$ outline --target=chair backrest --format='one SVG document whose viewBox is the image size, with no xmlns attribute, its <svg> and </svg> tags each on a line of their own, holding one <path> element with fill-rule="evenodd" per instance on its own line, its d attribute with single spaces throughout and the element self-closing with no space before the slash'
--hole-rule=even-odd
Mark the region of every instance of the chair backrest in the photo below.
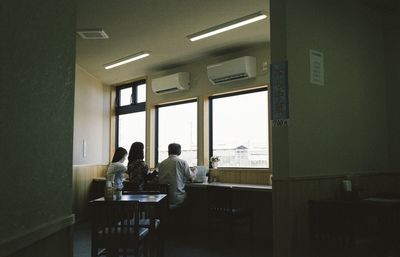
<svg viewBox="0 0 400 257">
<path fill-rule="evenodd" d="M 207 196 L 208 210 L 212 212 L 216 212 L 228 214 L 228 213 L 232 212 L 232 197 L 233 191 L 231 187 L 226 187 L 210 186 L 211 185 L 207 186 Z"/>
<path fill-rule="evenodd" d="M 139 185 L 129 181 L 125 181 L 123 184 L 123 190 L 126 191 L 139 191 Z"/>
<path fill-rule="evenodd" d="M 125 246 L 128 244 L 133 244 L 139 241 L 139 202 L 108 201 L 96 202 L 91 202 L 92 214 L 92 241 L 98 246 L 110 247 Z"/>
<path fill-rule="evenodd" d="M 139 194 L 154 195 L 162 193 L 159 191 L 124 191 L 126 190 L 122 191 L 122 194 L 129 195 L 137 195 Z"/>
<path fill-rule="evenodd" d="M 169 184 L 153 183 L 146 183 L 144 186 L 144 190 L 149 191 L 157 191 L 163 194 L 168 194 L 169 192 Z"/>
</svg>

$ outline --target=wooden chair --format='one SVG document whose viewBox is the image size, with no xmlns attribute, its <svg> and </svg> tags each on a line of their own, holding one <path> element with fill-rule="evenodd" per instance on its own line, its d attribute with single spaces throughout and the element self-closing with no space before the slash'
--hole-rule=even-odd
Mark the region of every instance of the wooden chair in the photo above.
<svg viewBox="0 0 400 257">
<path fill-rule="evenodd" d="M 362 207 L 358 202 L 341 200 L 309 200 L 308 204 L 309 210 L 310 256 L 346 256 L 350 253 L 356 254 L 355 253 L 360 247 L 358 242 L 362 242 L 362 244 L 366 244 L 368 241 L 366 229 L 367 230 L 364 212 Z M 369 247 L 366 245 L 362 245 L 362 248 Z"/>
<path fill-rule="evenodd" d="M 242 207 L 234 206 L 233 201 L 233 189 L 230 187 L 207 186 L 208 214 L 208 228 L 210 233 L 210 237 L 217 225 L 224 225 L 228 227 L 229 236 L 232 240 L 234 233 L 234 227 L 242 226 L 244 225 L 248 227 L 249 232 L 251 239 L 253 236 L 253 213 L 251 209 Z"/>
<path fill-rule="evenodd" d="M 156 246 L 157 250 L 153 252 L 153 247 L 150 248 L 150 254 L 152 257 L 155 253 L 158 257 L 163 251 L 163 236 L 160 230 L 161 224 L 161 220 L 164 220 L 165 216 L 164 214 L 166 207 L 161 206 L 159 209 L 155 209 L 154 206 L 143 206 L 139 211 L 140 220 L 139 221 L 139 227 L 149 228 L 149 245 Z M 127 194 L 134 194 L 132 195 L 142 194 L 153 195 L 163 193 L 159 191 L 149 190 L 144 191 L 125 191 L 121 192 L 126 195 Z M 149 187 L 148 189 L 159 189 L 156 187 Z"/>
<path fill-rule="evenodd" d="M 147 254 L 147 240 L 149 233 L 149 228 L 139 226 L 139 202 L 106 201 L 99 202 L 95 201 L 90 203 L 92 211 L 92 257 L 96 257 L 102 254 L 102 249 L 106 249 L 107 253 L 113 256 L 128 256 L 128 251 L 132 250 L 135 257 L 139 257 L 140 248 L 143 247 L 143 253 Z"/>
<path fill-rule="evenodd" d="M 124 181 L 123 184 L 123 191 L 139 191 L 139 186 L 136 184 L 129 181 Z"/>
<path fill-rule="evenodd" d="M 147 191 L 154 191 L 158 192 L 162 194 L 167 194 L 166 203 L 167 206 L 169 206 L 169 184 L 153 183 L 146 183 L 144 186 L 144 190 Z"/>
</svg>

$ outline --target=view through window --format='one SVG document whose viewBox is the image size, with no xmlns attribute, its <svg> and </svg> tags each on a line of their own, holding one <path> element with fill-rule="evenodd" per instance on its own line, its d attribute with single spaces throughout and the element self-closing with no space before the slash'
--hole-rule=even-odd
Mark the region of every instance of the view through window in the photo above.
<svg viewBox="0 0 400 257">
<path fill-rule="evenodd" d="M 116 143 L 117 147 L 123 147 L 129 152 L 131 144 L 136 141 L 141 142 L 145 145 L 146 114 L 145 113 L 146 89 L 146 80 L 140 80 L 117 87 L 116 92 L 117 101 L 116 112 L 116 118 L 117 134 Z"/>
<path fill-rule="evenodd" d="M 141 112 L 137 112 L 123 115 L 119 115 L 118 120 L 118 146 L 123 147 L 129 152 L 130 147 L 132 143 L 137 141 L 145 144 L 145 112 L 143 111 Z"/>
<path fill-rule="evenodd" d="M 211 144 L 212 148 L 211 155 L 220 157 L 219 167 L 226 167 L 269 168 L 268 135 L 268 91 L 266 90 L 221 96 L 211 97 L 212 119 L 212 123 L 210 131 L 212 134 L 212 140 Z"/>
<path fill-rule="evenodd" d="M 192 101 L 189 102 L 158 107 L 158 162 L 162 161 L 168 157 L 168 145 L 171 143 L 177 143 L 181 145 L 182 149 L 180 157 L 188 162 L 191 167 L 197 165 L 197 102 Z"/>
</svg>

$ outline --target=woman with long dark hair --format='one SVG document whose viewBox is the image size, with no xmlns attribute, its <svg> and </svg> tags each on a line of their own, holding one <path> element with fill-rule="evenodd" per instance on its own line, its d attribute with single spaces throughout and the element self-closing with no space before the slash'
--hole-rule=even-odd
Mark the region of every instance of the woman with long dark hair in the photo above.
<svg viewBox="0 0 400 257">
<path fill-rule="evenodd" d="M 123 186 L 123 180 L 124 174 L 127 170 L 127 168 L 123 163 L 127 156 L 127 152 L 125 148 L 120 147 L 118 148 L 117 148 L 115 152 L 112 160 L 108 167 L 107 172 L 107 180 L 113 182 L 114 182 L 114 187 L 118 190 L 122 190 Z"/>
<path fill-rule="evenodd" d="M 134 187 L 138 190 L 143 190 L 144 185 L 146 181 L 146 176 L 148 171 L 148 167 L 146 163 L 144 161 L 144 147 L 143 143 L 139 142 L 134 142 L 131 146 L 128 157 L 128 173 L 130 182 L 133 183 Z"/>
</svg>

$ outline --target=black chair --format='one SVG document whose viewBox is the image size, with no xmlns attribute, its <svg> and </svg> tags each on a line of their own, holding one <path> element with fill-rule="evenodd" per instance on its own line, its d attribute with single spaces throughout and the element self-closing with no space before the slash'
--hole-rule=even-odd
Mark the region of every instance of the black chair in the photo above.
<svg viewBox="0 0 400 257">
<path fill-rule="evenodd" d="M 162 194 L 167 194 L 166 201 L 166 205 L 169 206 L 169 184 L 153 183 L 146 183 L 144 186 L 144 190 L 147 191 L 153 191 L 158 192 Z"/>
<path fill-rule="evenodd" d="M 208 227 L 211 239 L 212 233 L 218 225 L 228 226 L 229 238 L 233 240 L 234 232 L 234 228 L 241 226 L 247 226 L 249 233 L 251 239 L 253 236 L 253 213 L 251 209 L 238 206 L 235 206 L 233 202 L 233 190 L 231 187 L 207 186 L 208 214 Z"/>
<path fill-rule="evenodd" d="M 128 252 L 132 251 L 135 257 L 139 257 L 140 249 L 143 248 L 143 253 L 147 256 L 147 240 L 149 233 L 149 228 L 139 226 L 140 215 L 139 208 L 139 202 L 106 201 L 95 201 L 90 203 L 92 211 L 92 248 L 91 253 L 92 257 L 96 257 L 102 255 L 105 248 L 108 256 L 128 256 Z"/>
<path fill-rule="evenodd" d="M 139 185 L 136 184 L 132 182 L 128 181 L 124 181 L 123 184 L 123 191 L 139 191 Z"/>
<path fill-rule="evenodd" d="M 139 221 L 139 227 L 149 228 L 149 244 L 155 246 L 157 250 L 153 252 L 153 247 L 150 247 L 150 254 L 152 257 L 155 253 L 159 257 L 163 252 L 163 236 L 160 230 L 161 224 L 161 220 L 165 220 L 165 211 L 166 207 L 161 206 L 158 210 L 153 206 L 143 206 L 139 211 L 140 220 Z M 140 194 L 153 195 L 163 193 L 159 191 L 149 190 L 144 191 L 122 191 L 122 194 L 127 195 L 131 194 L 135 195 Z M 151 187 L 151 189 L 158 189 L 155 187 Z"/>
<path fill-rule="evenodd" d="M 371 238 L 369 237 L 367 217 L 368 209 L 358 201 L 342 200 L 308 200 L 309 214 L 309 222 L 310 256 L 348 256 L 350 255 L 363 256 L 364 249 L 372 249 L 370 245 Z"/>
</svg>

